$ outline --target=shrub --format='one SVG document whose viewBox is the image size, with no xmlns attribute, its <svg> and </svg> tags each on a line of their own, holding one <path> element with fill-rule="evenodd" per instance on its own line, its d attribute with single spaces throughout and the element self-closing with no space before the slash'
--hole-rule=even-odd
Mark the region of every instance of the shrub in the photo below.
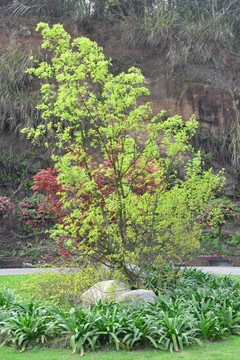
<svg viewBox="0 0 240 360">
<path fill-rule="evenodd" d="M 15 207 L 14 206 L 7 197 L 0 197 L 0 217 L 4 217 L 2 218 L 8 217 L 14 215 L 15 211 Z"/>
<path fill-rule="evenodd" d="M 41 225 L 50 225 L 54 223 L 55 221 L 55 216 L 53 216 L 45 207 L 44 211 L 41 210 L 41 206 L 44 202 L 45 198 L 45 196 L 41 194 L 37 195 L 34 195 L 28 198 L 26 198 L 18 204 L 19 209 L 18 210 L 17 214 L 19 219 L 22 224 L 23 228 L 27 231 L 29 229 L 33 227 L 38 227 Z"/>
<path fill-rule="evenodd" d="M 80 302 L 79 298 L 81 294 L 96 283 L 114 275 L 110 270 L 105 270 L 99 266 L 95 266 L 90 264 L 81 264 L 81 268 L 77 267 L 73 269 L 63 266 L 59 272 L 52 272 L 47 270 L 37 276 L 34 282 L 30 281 L 25 283 L 23 287 L 38 295 L 39 298 L 52 300 L 55 305 L 59 305 L 63 307 L 79 303 Z"/>
<path fill-rule="evenodd" d="M 45 196 L 41 194 L 37 195 L 34 195 L 28 198 L 26 198 L 18 204 L 18 208 L 17 215 L 21 223 L 23 230 L 28 233 L 33 231 L 34 235 L 34 242 L 33 257 L 33 261 L 37 260 L 38 251 L 39 243 L 38 239 L 39 237 L 39 231 L 40 227 L 46 228 L 47 225 L 50 226 L 54 224 L 56 219 L 55 215 L 53 215 L 47 207 L 42 208 L 43 204 L 45 204 L 44 199 L 45 201 Z"/>
</svg>

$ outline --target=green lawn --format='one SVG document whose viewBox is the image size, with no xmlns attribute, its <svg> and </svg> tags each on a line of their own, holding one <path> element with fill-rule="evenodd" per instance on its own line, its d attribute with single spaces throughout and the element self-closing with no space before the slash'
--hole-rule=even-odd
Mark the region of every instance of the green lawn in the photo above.
<svg viewBox="0 0 240 360">
<path fill-rule="evenodd" d="M 225 341 L 210 343 L 206 343 L 200 347 L 195 348 L 191 348 L 179 353 L 167 353 L 160 351 L 148 349 L 147 350 L 126 352 L 122 351 L 103 351 L 86 354 L 86 359 L 91 360 L 143 360 L 147 359 L 156 360 L 178 360 L 182 359 L 191 360 L 198 360 L 201 358 L 204 360 L 239 360 L 240 356 L 240 337 L 232 336 Z M 23 353 L 18 353 L 15 349 L 6 347 L 0 347 L 0 360 L 71 360 L 79 359 L 81 355 L 72 355 L 70 350 L 56 349 L 35 349 L 26 351 Z"/>
<path fill-rule="evenodd" d="M 35 274 L 31 274 L 29 275 L 12 275 L 0 276 L 0 289 L 7 288 L 11 290 L 15 293 L 19 295 L 19 297 L 23 300 L 29 300 L 29 299 L 34 297 L 34 293 L 27 289 L 22 290 L 23 285 L 28 281 L 34 282 L 37 278 L 35 278 L 39 275 Z"/>
<path fill-rule="evenodd" d="M 0 286 L 1 288 L 5 287 L 16 291 L 17 292 L 21 287 L 22 283 L 26 282 L 27 280 L 31 279 L 33 280 L 35 276 L 39 276 L 36 274 L 32 274 L 30 275 L 12 275 L 0 276 Z"/>
</svg>

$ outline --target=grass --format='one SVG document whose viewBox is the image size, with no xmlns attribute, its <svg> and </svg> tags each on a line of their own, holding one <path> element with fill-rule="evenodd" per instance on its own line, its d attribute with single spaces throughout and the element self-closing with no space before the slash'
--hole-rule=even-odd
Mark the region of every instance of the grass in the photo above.
<svg viewBox="0 0 240 360">
<path fill-rule="evenodd" d="M 211 343 L 211 342 L 204 343 L 201 347 L 187 349 L 179 353 L 167 353 L 160 351 L 149 349 L 138 351 L 124 352 L 126 351 L 102 351 L 86 354 L 88 360 L 99 360 L 97 359 L 106 360 L 143 360 L 147 359 L 156 360 L 178 360 L 182 359 L 191 360 L 199 360 L 201 357 L 205 360 L 239 360 L 240 356 L 240 338 L 236 336 L 231 336 L 225 341 Z M 79 359 L 80 355 L 72 355 L 70 350 L 37 348 L 21 353 L 12 348 L 6 347 L 0 347 L 0 359 L 7 360 L 50 360 L 70 360 Z"/>
<path fill-rule="evenodd" d="M 0 277 L 0 288 L 7 287 L 12 290 L 15 290 L 16 292 L 21 288 L 21 284 L 31 279 L 32 280 L 34 281 L 34 278 L 38 275 L 36 274 L 28 274 L 24 275 L 5 275 Z"/>
<path fill-rule="evenodd" d="M 0 289 L 4 289 L 5 288 L 9 289 L 13 291 L 17 294 L 19 295 L 20 299 L 24 301 L 25 299 L 28 300 L 33 298 L 36 297 L 34 293 L 32 291 L 25 288 L 23 289 L 23 285 L 29 281 L 34 282 L 37 280 L 37 274 L 30 274 L 28 275 L 12 275 L 0 276 Z"/>
<path fill-rule="evenodd" d="M 240 281 L 240 276 L 236 275 L 231 275 L 229 276 L 237 281 Z"/>
</svg>

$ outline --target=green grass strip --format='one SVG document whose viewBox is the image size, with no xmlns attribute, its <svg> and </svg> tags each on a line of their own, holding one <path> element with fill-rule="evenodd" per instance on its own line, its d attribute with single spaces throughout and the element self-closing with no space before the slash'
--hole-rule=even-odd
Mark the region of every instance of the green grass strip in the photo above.
<svg viewBox="0 0 240 360">
<path fill-rule="evenodd" d="M 146 359 L 153 360 L 178 360 L 182 359 L 191 360 L 199 360 L 201 357 L 205 360 L 240 360 L 240 338 L 236 336 L 230 336 L 224 341 L 212 343 L 208 342 L 199 347 L 195 348 L 194 347 L 185 349 L 183 352 L 177 353 L 166 353 L 159 350 L 147 349 L 140 351 L 133 351 L 129 352 L 121 351 L 99 351 L 92 353 L 87 353 L 86 359 L 91 360 L 146 360 Z M 79 355 L 72 355 L 70 350 L 56 349 L 47 349 L 45 348 L 41 349 L 37 348 L 20 353 L 15 349 L 7 347 L 0 347 L 0 359 L 7 360 L 73 360 L 81 358 Z"/>
</svg>

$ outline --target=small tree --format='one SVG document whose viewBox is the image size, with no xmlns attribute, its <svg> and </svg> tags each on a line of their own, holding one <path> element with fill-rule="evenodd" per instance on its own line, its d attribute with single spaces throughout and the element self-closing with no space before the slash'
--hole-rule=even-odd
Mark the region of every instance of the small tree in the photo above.
<svg viewBox="0 0 240 360">
<path fill-rule="evenodd" d="M 60 197 L 51 200 L 60 203 L 63 216 L 52 232 L 52 237 L 59 239 L 69 246 L 77 243 L 80 256 L 90 257 L 121 270 L 135 286 L 140 286 L 143 276 L 148 281 L 152 264 L 156 267 L 159 273 L 167 260 L 178 261 L 187 257 L 199 246 L 200 225 L 197 216 L 212 196 L 214 190 L 220 186 L 222 177 L 213 175 L 211 171 L 202 172 L 200 155 L 193 152 L 189 140 L 196 130 L 197 123 L 194 117 L 184 124 L 178 115 L 165 120 L 162 114 L 152 117 L 150 104 L 139 105 L 136 100 L 141 96 L 150 94 L 148 89 L 142 86 L 144 78 L 139 69 L 131 68 L 128 72 L 113 76 L 109 71 L 110 61 L 106 60 L 97 44 L 84 37 L 71 40 L 70 35 L 66 33 L 61 25 L 55 25 L 51 28 L 46 24 L 40 23 L 37 30 L 42 29 L 43 39 L 42 48 L 50 50 L 53 55 L 51 63 L 43 62 L 28 71 L 47 82 L 41 87 L 43 102 L 38 107 L 42 112 L 47 125 L 25 130 L 35 142 L 40 138 L 49 147 L 49 139 L 55 139 L 57 145 L 61 150 L 61 156 L 53 156 L 58 174 L 57 181 L 60 187 L 55 195 Z M 179 165 L 185 168 L 185 180 L 178 179 L 176 170 Z M 95 163 L 91 155 L 94 149 L 104 161 Z M 54 82 L 56 86 L 53 90 L 49 82 Z M 191 154 L 189 160 L 184 160 L 187 154 Z"/>
</svg>

